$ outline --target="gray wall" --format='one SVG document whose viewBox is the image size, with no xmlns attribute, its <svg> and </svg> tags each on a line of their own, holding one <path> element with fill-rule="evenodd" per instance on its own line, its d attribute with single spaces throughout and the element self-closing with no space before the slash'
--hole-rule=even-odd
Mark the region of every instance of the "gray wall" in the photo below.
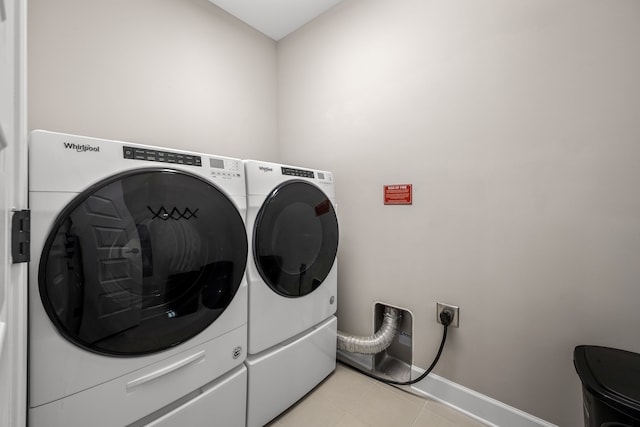
<svg viewBox="0 0 640 427">
<path fill-rule="evenodd" d="M 410 309 L 414 313 L 416 365 L 427 367 L 439 344 L 441 329 L 434 321 L 436 300 L 461 305 L 461 329 L 452 331 L 437 374 L 564 427 L 581 425 L 580 384 L 572 364 L 573 347 L 579 344 L 598 344 L 640 351 L 640 309 L 640 118 L 640 2 L 633 0 L 481 0 L 348 0 L 279 43 L 280 160 L 334 171 L 341 228 L 339 287 L 339 329 L 350 333 L 371 334 L 372 302 L 380 300 Z M 414 203 L 411 207 L 382 205 L 382 185 L 413 183 Z"/>
<path fill-rule="evenodd" d="M 28 21 L 28 55 L 29 127 L 185 149 L 242 158 L 256 157 L 275 161 L 277 151 L 276 92 L 276 43 L 205 0 L 29 0 Z"/>
</svg>

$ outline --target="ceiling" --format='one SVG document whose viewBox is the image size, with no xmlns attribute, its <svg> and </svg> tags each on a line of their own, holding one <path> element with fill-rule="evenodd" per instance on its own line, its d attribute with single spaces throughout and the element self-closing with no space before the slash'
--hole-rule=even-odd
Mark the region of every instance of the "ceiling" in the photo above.
<svg viewBox="0 0 640 427">
<path fill-rule="evenodd" d="M 273 39 L 277 41 L 299 28 L 343 0 L 208 0 L 216 5 L 251 26 Z"/>
</svg>

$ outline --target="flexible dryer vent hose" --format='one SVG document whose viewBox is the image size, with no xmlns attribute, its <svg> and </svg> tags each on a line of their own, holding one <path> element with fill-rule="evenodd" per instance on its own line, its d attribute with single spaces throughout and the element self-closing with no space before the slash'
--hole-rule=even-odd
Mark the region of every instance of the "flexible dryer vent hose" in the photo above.
<svg viewBox="0 0 640 427">
<path fill-rule="evenodd" d="M 337 346 L 339 350 L 363 354 L 376 354 L 383 351 L 390 346 L 399 328 L 401 317 L 400 310 L 385 305 L 382 325 L 374 335 L 364 337 L 348 334 L 338 331 L 337 334 Z"/>
</svg>

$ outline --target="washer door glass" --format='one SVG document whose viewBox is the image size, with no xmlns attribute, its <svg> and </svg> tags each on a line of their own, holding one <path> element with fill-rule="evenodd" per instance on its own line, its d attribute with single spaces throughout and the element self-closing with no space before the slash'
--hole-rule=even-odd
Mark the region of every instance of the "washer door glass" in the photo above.
<svg viewBox="0 0 640 427">
<path fill-rule="evenodd" d="M 44 247 L 39 270 L 39 290 L 45 310 L 62 335 L 75 344 L 95 352 L 108 355 L 140 355 L 152 353 L 175 346 L 197 335 L 218 318 L 230 303 L 239 287 L 245 271 L 247 255 L 246 231 L 240 214 L 230 199 L 210 183 L 194 175 L 179 171 L 164 169 L 147 169 L 120 174 L 98 183 L 76 197 L 58 217 Z"/>
<path fill-rule="evenodd" d="M 285 182 L 272 191 L 258 213 L 254 230 L 254 255 L 257 268 L 262 278 L 275 292 L 288 297 L 299 297 L 309 294 L 322 284 L 331 270 L 336 257 L 338 245 L 338 226 L 336 214 L 332 203 L 320 189 L 308 182 L 296 180 Z"/>
</svg>

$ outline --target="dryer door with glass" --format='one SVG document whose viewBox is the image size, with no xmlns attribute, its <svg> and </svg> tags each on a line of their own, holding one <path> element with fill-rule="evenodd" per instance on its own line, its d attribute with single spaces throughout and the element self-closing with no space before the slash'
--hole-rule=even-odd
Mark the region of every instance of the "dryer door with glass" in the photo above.
<svg viewBox="0 0 640 427">
<path fill-rule="evenodd" d="M 40 263 L 38 276 L 40 296 L 47 314 L 60 333 L 71 342 L 90 351 L 111 356 L 129 356 L 149 354 L 173 347 L 195 336 L 214 322 L 231 302 L 243 278 L 247 256 L 246 233 L 242 217 L 233 202 L 210 182 L 184 171 L 156 168 L 125 172 L 99 182 L 78 195 L 58 216 L 46 241 Z"/>
<path fill-rule="evenodd" d="M 290 180 L 279 185 L 267 197 L 257 216 L 254 229 L 253 244 L 254 257 L 257 268 L 262 278 L 271 289 L 282 296 L 294 298 L 304 296 L 311 293 L 321 285 L 331 270 L 336 258 L 338 243 L 338 224 L 334 206 L 325 193 L 314 185 L 302 180 Z"/>
</svg>

